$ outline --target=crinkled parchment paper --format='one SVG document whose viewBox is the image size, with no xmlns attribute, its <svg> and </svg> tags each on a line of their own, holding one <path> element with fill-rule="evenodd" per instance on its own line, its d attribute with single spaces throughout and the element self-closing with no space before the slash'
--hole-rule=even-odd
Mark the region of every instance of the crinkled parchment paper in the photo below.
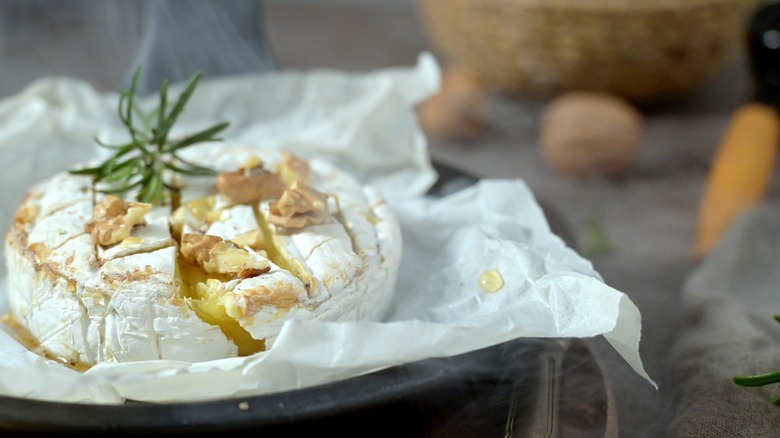
<svg viewBox="0 0 780 438">
<path fill-rule="evenodd" d="M 200 400 L 275 392 L 329 382 L 420 359 L 465 353 L 521 337 L 588 337 L 604 335 L 637 373 L 646 378 L 638 352 L 641 325 L 639 311 L 626 295 L 604 284 L 590 263 L 568 248 L 550 229 L 532 194 L 521 180 L 486 180 L 442 199 L 423 196 L 437 177 L 430 164 L 424 136 L 416 122 L 414 106 L 439 88 L 439 68 L 431 55 L 422 53 L 415 67 L 383 70 L 368 75 L 326 71 L 277 73 L 203 80 L 177 127 L 183 132 L 224 120 L 232 122 L 224 138 L 231 142 L 288 148 L 306 157 L 324 157 L 382 191 L 402 224 L 404 250 L 394 304 L 385 323 L 297 321 L 286 324 L 272 350 L 247 357 L 196 363 L 165 361 L 97 365 L 83 374 L 40 359 L 0 330 L 0 394 L 73 402 L 120 403 L 127 399 L 164 402 Z M 32 84 L 15 96 L 0 102 L 0 154 L 2 158 L 0 224 L 4 231 L 26 190 L 34 183 L 97 155 L 94 136 L 110 142 L 125 134 L 115 114 L 116 93 L 98 93 L 87 84 L 68 78 L 49 78 Z M 506 283 L 500 291 L 488 294 L 477 285 L 481 272 L 496 269 Z M 0 290 L 0 310 L 7 311 L 6 294 Z"/>
</svg>

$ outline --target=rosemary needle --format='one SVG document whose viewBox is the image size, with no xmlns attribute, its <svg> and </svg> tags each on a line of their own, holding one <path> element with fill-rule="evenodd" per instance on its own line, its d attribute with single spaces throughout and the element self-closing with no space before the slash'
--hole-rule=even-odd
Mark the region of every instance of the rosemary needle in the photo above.
<svg viewBox="0 0 780 438">
<path fill-rule="evenodd" d="M 780 383 L 780 370 L 766 373 L 746 376 L 736 376 L 731 379 L 738 385 L 749 387 L 764 386 L 766 385 Z M 773 404 L 780 405 L 780 397 L 773 400 Z M 773 318 L 775 321 L 780 322 L 780 315 L 774 315 Z"/>
<path fill-rule="evenodd" d="M 742 386 L 762 386 L 775 383 L 780 383 L 780 371 L 773 372 L 762 374 L 747 376 L 738 376 L 733 378 L 734 382 Z"/>
<path fill-rule="evenodd" d="M 95 183 L 100 182 L 107 183 L 107 187 L 100 192 L 122 195 L 132 190 L 137 190 L 136 197 L 138 201 L 161 205 L 167 202 L 166 191 L 178 190 L 166 181 L 165 174 L 166 170 L 174 173 L 195 176 L 207 176 L 215 174 L 215 170 L 189 162 L 178 155 L 184 148 L 198 143 L 219 140 L 216 136 L 228 127 L 229 123 L 223 122 L 178 140 L 169 138 L 170 131 L 194 92 L 202 76 L 200 72 L 195 73 L 188 82 L 184 90 L 171 105 L 168 100 L 168 81 L 163 81 L 161 89 L 158 107 L 149 113 L 144 112 L 136 103 L 135 90 L 141 69 L 139 66 L 135 71 L 128 89 L 122 90 L 119 97 L 118 112 L 121 121 L 128 131 L 130 139 L 128 143 L 115 145 L 105 143 L 97 138 L 95 140 L 99 146 L 112 150 L 113 155 L 97 166 L 70 170 L 71 175 L 91 175 Z"/>
</svg>

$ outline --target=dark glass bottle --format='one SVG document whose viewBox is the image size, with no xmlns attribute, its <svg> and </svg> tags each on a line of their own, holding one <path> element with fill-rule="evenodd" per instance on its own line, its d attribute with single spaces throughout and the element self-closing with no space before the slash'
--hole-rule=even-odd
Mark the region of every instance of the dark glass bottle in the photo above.
<svg viewBox="0 0 780 438">
<path fill-rule="evenodd" d="M 755 98 L 760 101 L 780 108 L 780 1 L 773 1 L 759 8 L 753 16 L 748 31 L 748 49 L 752 74 L 755 86 Z"/>
</svg>

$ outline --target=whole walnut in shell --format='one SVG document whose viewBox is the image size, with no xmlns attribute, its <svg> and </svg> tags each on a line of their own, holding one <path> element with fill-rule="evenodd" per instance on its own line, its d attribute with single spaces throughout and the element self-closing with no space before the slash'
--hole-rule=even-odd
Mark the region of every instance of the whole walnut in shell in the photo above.
<svg viewBox="0 0 780 438">
<path fill-rule="evenodd" d="M 600 176 L 611 178 L 623 176 L 634 166 L 639 154 L 643 130 L 643 115 L 629 102 L 619 97 L 601 92 L 576 91 L 564 94 L 552 100 L 544 110 L 539 126 L 540 146 L 544 159 L 557 171 L 577 177 Z"/>
<path fill-rule="evenodd" d="M 441 86 L 438 92 L 420 104 L 418 108 L 418 113 L 422 129 L 429 135 L 459 141 L 474 141 L 483 133 L 486 123 L 486 112 L 487 88 L 485 83 L 472 71 L 462 66 L 452 66 L 442 71 Z"/>
</svg>

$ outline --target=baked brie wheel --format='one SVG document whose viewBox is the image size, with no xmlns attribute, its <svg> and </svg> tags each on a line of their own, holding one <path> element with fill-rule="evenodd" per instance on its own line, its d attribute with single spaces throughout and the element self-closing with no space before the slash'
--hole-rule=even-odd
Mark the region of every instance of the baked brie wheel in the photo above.
<svg viewBox="0 0 780 438">
<path fill-rule="evenodd" d="M 377 320 L 383 317 L 391 300 L 400 258 L 400 230 L 392 213 L 376 191 L 324 161 L 302 159 L 287 152 L 232 145 L 208 144 L 190 150 L 189 159 L 221 172 L 214 178 L 170 176 L 179 189 L 166 206 L 154 206 L 106 194 L 88 177 L 62 173 L 32 188 L 17 211 L 5 243 L 11 315 L 37 342 L 39 351 L 78 368 L 98 363 L 165 359 L 195 362 L 252 354 L 270 348 L 285 321 L 296 319 L 341 320 Z"/>
</svg>

